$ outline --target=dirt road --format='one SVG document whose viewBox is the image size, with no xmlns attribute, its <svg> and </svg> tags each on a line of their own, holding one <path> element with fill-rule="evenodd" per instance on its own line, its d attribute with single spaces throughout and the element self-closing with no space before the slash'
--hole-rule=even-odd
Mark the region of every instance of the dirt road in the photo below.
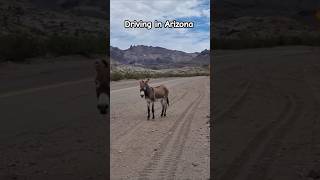
<svg viewBox="0 0 320 180">
<path fill-rule="evenodd" d="M 124 81 L 111 84 L 111 119 L 110 123 L 111 127 L 111 179 L 192 179 L 209 179 L 209 151 L 210 153 L 209 141 L 209 77 L 191 77 L 189 78 L 176 78 L 151 80 L 151 85 L 162 84 L 168 86 L 170 105 L 167 111 L 167 117 L 160 119 L 161 109 L 160 102 L 155 104 L 155 119 L 147 121 L 147 110 L 146 101 L 140 97 L 138 81 Z"/>
<path fill-rule="evenodd" d="M 214 60 L 215 67 L 214 78 L 214 112 L 213 147 L 214 155 L 212 161 L 215 180 L 228 180 L 235 179 L 244 180 L 267 179 L 278 180 L 315 179 L 320 176 L 320 85 L 320 49 L 308 47 L 282 47 L 278 48 L 259 49 L 232 51 L 217 51 Z"/>
<path fill-rule="evenodd" d="M 96 108 L 96 101 L 94 79 L 94 60 L 79 60 L 79 57 L 72 57 L 71 60 L 63 59 L 59 62 L 23 64 L 2 64 L 0 67 L 0 126 L 0 179 L 7 180 L 20 179 L 31 180 L 49 180 L 64 179 L 73 180 L 90 179 L 105 180 L 107 176 L 107 155 L 106 145 L 109 138 L 106 130 L 108 121 L 106 117 L 101 116 Z"/>
</svg>

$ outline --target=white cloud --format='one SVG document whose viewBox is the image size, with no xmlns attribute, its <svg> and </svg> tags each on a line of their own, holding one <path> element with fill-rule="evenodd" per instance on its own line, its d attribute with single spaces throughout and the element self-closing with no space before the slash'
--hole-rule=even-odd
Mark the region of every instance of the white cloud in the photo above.
<svg viewBox="0 0 320 180">
<path fill-rule="evenodd" d="M 145 29 L 124 29 L 123 24 L 124 20 L 140 20 L 149 21 L 160 20 L 158 21 L 173 20 L 179 18 L 187 18 L 191 17 L 206 18 L 210 17 L 210 12 L 209 7 L 205 7 L 201 5 L 204 0 L 130 0 L 111 0 L 110 17 L 111 45 L 124 49 L 128 48 L 131 44 L 140 45 L 160 46 L 166 48 L 180 50 L 188 52 L 202 51 L 204 49 L 209 49 L 210 44 L 209 35 L 209 31 L 200 31 L 197 29 L 193 30 L 187 29 L 154 29 L 149 30 Z"/>
</svg>

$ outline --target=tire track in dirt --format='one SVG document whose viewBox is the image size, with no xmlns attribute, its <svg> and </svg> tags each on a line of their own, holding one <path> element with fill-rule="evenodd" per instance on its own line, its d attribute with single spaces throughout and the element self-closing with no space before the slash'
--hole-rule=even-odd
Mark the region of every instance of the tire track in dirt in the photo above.
<svg viewBox="0 0 320 180">
<path fill-rule="evenodd" d="M 220 179 L 223 180 L 240 179 L 244 179 L 251 178 L 251 176 L 245 173 L 249 171 L 243 171 L 244 168 L 250 168 L 250 164 L 251 165 L 266 156 L 273 157 L 273 156 L 280 144 L 276 146 L 273 144 L 276 140 L 279 144 L 286 134 L 286 133 L 298 118 L 301 113 L 302 102 L 294 95 L 285 95 L 286 102 L 285 106 L 278 116 L 277 120 L 269 123 L 260 130 L 254 138 L 250 141 L 246 147 L 234 160 L 227 170 L 223 174 Z M 264 167 L 267 168 L 268 164 Z"/>
<path fill-rule="evenodd" d="M 166 157 L 165 162 L 165 163 L 162 168 L 164 170 L 160 171 L 165 173 L 161 175 L 167 175 L 166 179 L 175 179 L 175 174 L 177 169 L 177 165 L 183 151 L 190 129 L 191 123 L 195 114 L 195 112 L 197 109 L 204 96 L 203 92 L 201 95 L 201 96 L 196 104 L 193 108 L 191 113 L 190 116 L 186 117 L 189 119 L 186 119 L 182 126 L 182 128 L 179 132 L 178 137 L 173 144 L 175 146 L 171 148 L 174 151 L 171 151 L 170 155 Z"/>
<path fill-rule="evenodd" d="M 127 137 L 131 135 L 133 133 L 143 125 L 143 122 L 145 122 L 145 120 L 141 120 L 139 121 L 135 124 L 129 128 L 127 129 L 129 130 L 125 131 L 119 135 L 115 138 L 114 139 L 112 144 L 119 144 L 119 142 L 122 142 L 125 138 L 127 141 Z M 173 97 L 170 104 L 171 107 L 175 104 L 182 100 L 187 94 L 188 92 L 187 90 L 181 97 L 176 100 L 174 100 L 178 97 Z M 161 110 L 160 109 L 160 108 L 156 108 L 155 111 Z M 170 110 L 169 108 L 168 111 Z"/>
<path fill-rule="evenodd" d="M 226 106 L 226 107 L 221 110 L 215 110 L 215 108 L 214 107 L 213 120 L 214 123 L 219 123 L 223 121 L 222 119 L 228 114 L 233 111 L 236 111 L 244 102 L 245 104 L 245 99 L 246 99 L 249 93 L 248 93 L 250 88 L 252 88 L 252 80 L 253 82 L 255 76 L 254 75 L 253 73 L 249 73 L 252 74 L 252 75 L 248 77 L 241 81 L 239 88 L 233 88 L 237 90 L 240 89 L 243 91 L 233 93 L 232 97 L 228 99 L 231 99 L 231 102 L 228 102 Z M 244 68 L 241 66 L 240 68 L 238 65 L 234 65 L 230 67 L 229 67 L 223 71 L 235 71 L 239 70 L 243 73 L 240 74 L 246 74 L 246 72 Z M 220 120 L 216 122 L 217 119 L 219 119 Z"/>
<path fill-rule="evenodd" d="M 289 121 L 283 124 L 276 133 L 271 140 L 273 142 L 273 146 L 266 146 L 269 148 L 265 148 L 263 152 L 260 156 L 257 161 L 256 168 L 259 169 L 248 175 L 247 178 L 248 180 L 255 179 L 260 179 L 262 180 L 267 179 L 267 176 L 270 171 L 272 165 L 276 159 L 275 155 L 278 153 L 282 143 L 281 141 L 285 135 L 285 132 L 288 132 L 299 117 L 299 115 L 304 111 L 302 110 L 303 104 L 303 100 L 298 98 L 297 95 L 294 95 L 298 103 L 296 109 L 296 110 L 292 116 L 293 120 Z M 314 92 L 314 88 L 309 81 L 310 78 L 306 78 L 306 70 L 307 69 L 303 68 L 303 81 L 307 84 L 303 87 L 307 87 L 310 93 L 312 102 L 308 102 L 314 110 L 311 111 L 312 115 L 310 116 L 311 124 L 312 124 L 311 129 L 311 137 L 308 149 L 309 154 L 313 154 L 317 152 L 315 135 L 317 130 L 316 127 L 317 121 L 319 117 L 319 113 L 317 113 L 319 109 L 319 101 Z M 291 79 L 299 82 L 299 79 L 293 78 Z M 310 111 L 306 111 L 305 114 L 310 114 Z M 310 158 L 310 162 L 314 161 Z M 307 110 L 310 108 L 306 109 Z"/>
<path fill-rule="evenodd" d="M 253 173 L 249 174 L 246 179 L 251 180 L 257 179 L 261 179 L 262 180 L 267 178 L 268 171 L 270 167 L 270 166 L 275 159 L 276 158 L 275 156 L 279 150 L 280 147 L 282 143 L 282 139 L 284 138 L 287 133 L 292 127 L 296 121 L 300 116 L 302 112 L 302 106 L 303 108 L 302 101 L 295 95 L 293 95 L 291 101 L 296 103 L 294 103 L 295 106 L 292 114 L 280 125 L 272 135 L 271 139 L 269 141 L 265 146 L 264 150 L 263 151 L 257 159 L 256 162 L 256 168 L 260 168 L 260 171 L 253 171 Z"/>
<path fill-rule="evenodd" d="M 318 82 L 314 77 L 314 71 L 316 71 L 315 75 L 316 74 L 319 74 L 320 70 L 319 66 L 309 66 L 309 68 L 313 71 L 309 72 L 307 71 L 306 67 L 304 67 L 303 72 L 304 81 L 305 81 L 310 90 L 310 94 L 312 97 L 311 99 L 313 100 L 312 105 L 313 110 L 310 112 L 314 112 L 313 113 L 310 119 L 312 122 L 312 126 L 310 127 L 311 135 L 310 141 L 308 154 L 310 154 L 312 158 L 308 161 L 313 162 L 315 158 L 314 159 L 315 154 L 317 157 L 319 152 L 319 148 L 317 145 L 317 134 L 319 125 L 319 119 L 320 115 L 319 111 L 320 105 L 319 100 L 319 96 L 317 96 L 317 88 L 319 91 L 319 87 L 316 87 L 312 81 L 316 81 L 316 83 Z M 319 165 L 314 164 L 308 167 L 310 171 L 312 170 L 319 169 Z"/>
<path fill-rule="evenodd" d="M 119 140 L 117 139 L 123 139 L 123 137 L 127 137 L 129 135 L 127 134 L 132 134 L 134 132 L 138 129 L 139 129 L 142 124 L 142 122 L 146 122 L 144 120 L 140 120 L 129 128 L 119 135 L 114 138 L 113 142 L 118 142 Z M 171 107 L 176 103 L 177 103 L 181 100 L 186 96 L 187 92 L 186 92 L 179 98 L 177 99 L 179 100 L 174 100 L 178 97 L 176 96 L 174 96 L 170 101 L 170 105 Z M 156 108 L 155 107 L 155 111 L 159 111 L 160 109 L 160 107 Z M 177 83 L 179 84 L 183 84 L 181 85 L 188 83 L 186 82 L 182 82 L 184 83 Z M 169 112 L 171 108 L 169 107 L 168 106 L 168 110 Z M 178 81 L 176 80 L 169 80 L 172 81 Z M 178 84 L 176 83 L 174 84 L 172 85 L 174 85 Z M 157 83 L 157 84 L 161 84 L 159 83 L 161 82 Z"/>
<path fill-rule="evenodd" d="M 247 97 L 249 88 L 251 87 L 251 82 L 247 81 L 246 82 L 242 82 L 240 85 L 240 87 L 245 87 L 240 89 L 243 89 L 243 91 L 241 91 L 240 95 L 236 96 L 237 97 L 233 97 L 230 99 L 235 99 L 230 103 L 231 104 L 219 112 L 216 112 L 217 115 L 214 115 L 214 119 L 219 119 L 223 117 L 233 110 L 237 107 L 241 106 L 242 103 L 244 103 L 244 99 Z M 238 92 L 237 94 L 239 94 Z"/>
<path fill-rule="evenodd" d="M 256 81 L 258 85 L 262 78 L 268 81 L 265 81 L 272 90 L 273 94 L 277 94 L 281 97 L 284 97 L 286 102 L 284 107 L 280 113 L 277 119 L 272 121 L 263 127 L 247 145 L 243 151 L 235 158 L 229 167 L 222 175 L 220 179 L 224 180 L 235 179 L 244 179 L 246 180 L 253 177 L 249 172 L 253 166 L 258 164 L 259 160 L 267 156 L 272 157 L 268 159 L 272 161 L 277 150 L 281 145 L 281 141 L 285 136 L 290 129 L 294 124 L 301 114 L 302 101 L 294 94 L 287 94 L 277 87 L 267 80 L 270 78 L 263 73 L 259 73 L 261 77 L 252 76 L 255 74 L 253 70 L 251 78 L 253 77 L 252 81 Z M 262 72 L 264 71 L 257 69 L 253 69 L 256 71 Z M 262 179 L 260 178 L 254 177 L 253 179 Z M 277 142 L 277 146 L 274 145 L 275 141 Z M 270 165 L 265 164 L 265 168 Z"/>
<path fill-rule="evenodd" d="M 192 120 L 194 114 L 204 95 L 203 91 L 194 99 L 184 111 L 174 124 L 170 129 L 168 135 L 164 138 L 160 144 L 159 150 L 155 152 L 155 153 L 152 157 L 149 162 L 145 167 L 139 174 L 140 179 L 154 179 L 149 177 L 157 176 L 156 180 L 157 179 L 161 178 L 168 179 L 173 179 L 177 164 L 182 152 L 188 133 L 190 129 L 190 124 Z M 167 177 L 165 178 L 164 177 L 167 175 Z"/>
</svg>

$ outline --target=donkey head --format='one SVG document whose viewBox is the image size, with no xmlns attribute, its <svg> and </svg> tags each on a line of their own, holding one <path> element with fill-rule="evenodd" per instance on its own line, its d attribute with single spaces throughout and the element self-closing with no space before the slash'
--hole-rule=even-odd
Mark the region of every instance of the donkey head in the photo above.
<svg viewBox="0 0 320 180">
<path fill-rule="evenodd" d="M 142 80 L 138 83 L 140 83 L 140 95 L 142 99 L 146 94 L 147 88 L 150 86 L 148 85 L 149 79 L 145 80 L 147 81 Z"/>
<path fill-rule="evenodd" d="M 109 81 L 110 76 L 109 73 L 108 64 L 105 60 L 95 61 L 96 75 L 95 83 L 96 85 L 96 95 L 98 100 L 97 104 L 97 108 L 98 108 L 101 114 L 106 114 L 109 107 L 109 98 L 110 94 Z"/>
</svg>

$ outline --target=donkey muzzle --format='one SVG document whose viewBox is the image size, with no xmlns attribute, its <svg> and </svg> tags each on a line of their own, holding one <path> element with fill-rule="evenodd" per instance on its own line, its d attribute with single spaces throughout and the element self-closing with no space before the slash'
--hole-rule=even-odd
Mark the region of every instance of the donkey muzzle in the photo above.
<svg viewBox="0 0 320 180">
<path fill-rule="evenodd" d="M 97 107 L 99 110 L 101 114 L 106 114 L 107 112 L 108 107 L 109 109 L 109 96 L 107 94 L 103 93 L 99 95 L 98 99 L 98 103 Z"/>
<path fill-rule="evenodd" d="M 101 106 L 103 105 L 98 105 L 97 107 L 99 110 L 101 115 L 102 114 L 106 114 L 107 113 L 108 105 L 105 105 Z"/>
<path fill-rule="evenodd" d="M 140 95 L 142 99 L 143 98 L 145 94 L 144 95 L 144 91 L 140 91 Z"/>
</svg>

